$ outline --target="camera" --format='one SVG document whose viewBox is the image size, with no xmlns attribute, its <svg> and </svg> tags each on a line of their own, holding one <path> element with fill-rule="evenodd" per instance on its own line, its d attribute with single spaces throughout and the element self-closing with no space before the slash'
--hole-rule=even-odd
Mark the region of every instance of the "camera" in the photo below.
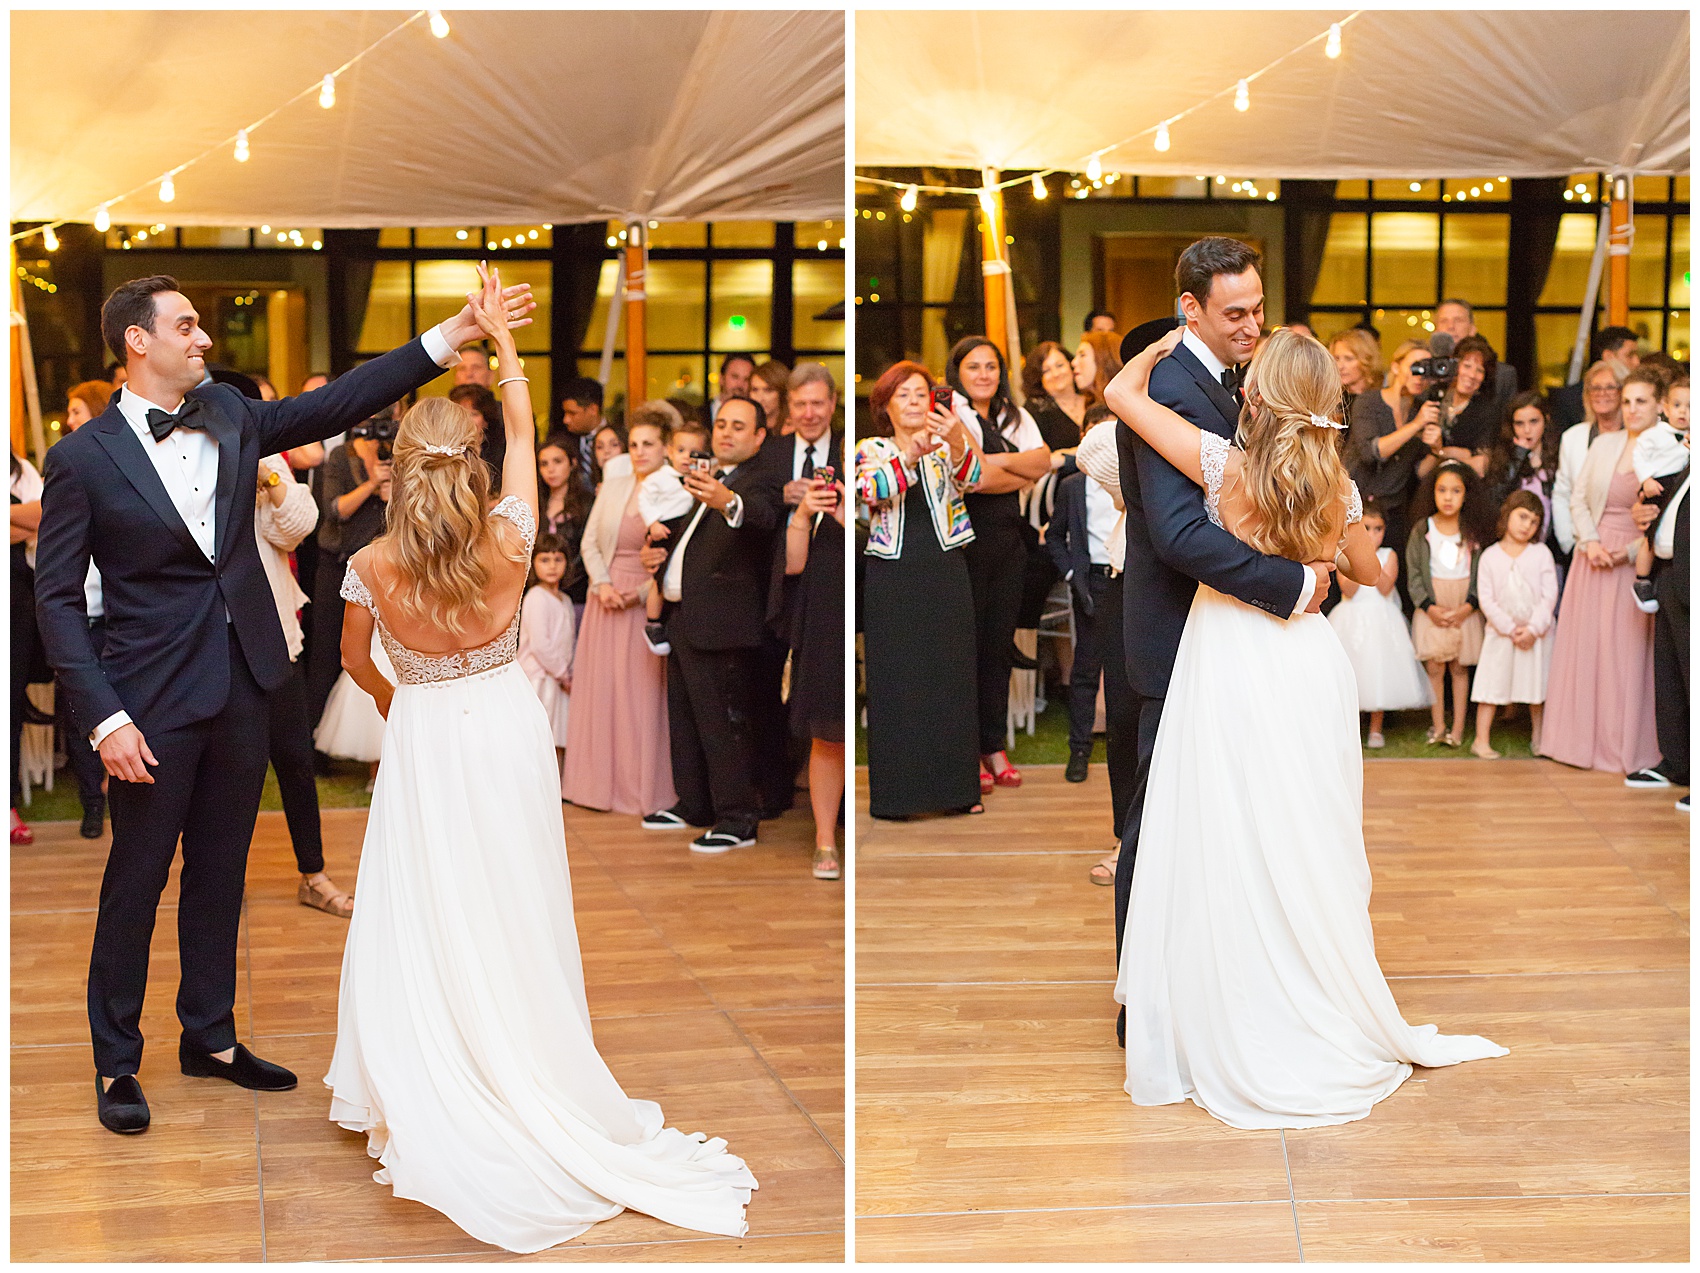
<svg viewBox="0 0 1700 1273">
<path fill-rule="evenodd" d="M 1437 390 L 1455 379 L 1458 371 L 1458 359 L 1450 357 L 1431 356 L 1411 363 L 1408 374 L 1434 382 L 1429 391 L 1432 395 Z"/>
<path fill-rule="evenodd" d="M 381 415 L 369 418 L 351 427 L 346 434 L 349 440 L 368 438 L 375 440 L 378 444 L 378 459 L 383 462 L 390 462 L 393 454 L 393 445 L 398 429 L 397 423 L 391 415 Z"/>
</svg>

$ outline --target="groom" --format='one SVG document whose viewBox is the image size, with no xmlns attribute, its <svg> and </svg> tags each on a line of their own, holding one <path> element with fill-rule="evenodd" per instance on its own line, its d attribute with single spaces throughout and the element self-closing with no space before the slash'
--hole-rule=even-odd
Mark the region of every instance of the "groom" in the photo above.
<svg viewBox="0 0 1700 1273">
<path fill-rule="evenodd" d="M 1129 427 L 1117 429 L 1119 475 L 1127 519 L 1124 592 L 1126 665 L 1138 708 L 1137 768 L 1115 879 L 1115 931 L 1119 963 L 1147 783 L 1166 691 L 1193 597 L 1200 583 L 1282 618 L 1318 611 L 1327 592 L 1329 563 L 1304 564 L 1261 554 L 1207 519 L 1202 489 L 1167 462 Z M 1255 349 L 1264 312 L 1259 254 L 1246 244 L 1224 237 L 1207 237 L 1192 244 L 1180 255 L 1175 280 L 1186 324 L 1181 344 L 1153 368 L 1149 395 L 1203 429 L 1231 439 L 1237 428 L 1242 400 L 1238 386 L 1242 371 Z M 1125 1044 L 1125 1007 L 1117 1021 L 1117 1039 Z"/>
<path fill-rule="evenodd" d="M 274 402 L 247 399 L 230 386 L 207 382 L 206 357 L 213 342 L 173 278 L 155 275 L 118 286 L 102 307 L 102 336 L 129 376 L 104 413 L 47 452 L 38 547 L 36 599 L 40 632 L 77 729 L 87 734 L 109 774 L 112 841 L 101 890 L 87 989 L 100 1121 L 114 1133 L 138 1133 L 149 1126 L 149 1109 L 137 1079 L 144 1044 L 139 1028 L 156 910 L 180 838 L 183 852 L 178 914 L 180 1065 L 185 1074 L 221 1078 L 253 1090 L 287 1090 L 297 1083 L 290 1071 L 257 1058 L 237 1042 L 234 1015 L 236 949 L 246 863 L 269 755 L 267 696 L 289 676 L 288 651 L 252 530 L 258 459 L 337 433 L 438 376 L 480 332 L 469 307 L 428 333 L 313 392 Z M 107 640 L 98 654 L 90 642 L 83 583 L 91 559 L 103 576 Z M 523 285 L 504 294 L 510 314 L 521 317 L 535 307 Z"/>
</svg>

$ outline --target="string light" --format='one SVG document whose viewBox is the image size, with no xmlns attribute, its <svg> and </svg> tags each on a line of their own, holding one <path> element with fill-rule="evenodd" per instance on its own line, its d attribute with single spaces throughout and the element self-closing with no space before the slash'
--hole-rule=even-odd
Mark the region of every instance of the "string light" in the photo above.
<svg viewBox="0 0 1700 1273">
<path fill-rule="evenodd" d="M 93 223 L 96 231 L 103 234 L 110 229 L 111 222 L 108 207 L 103 204 L 97 209 Z"/>
<path fill-rule="evenodd" d="M 234 151 L 234 157 L 237 162 L 247 162 L 250 157 L 250 151 L 247 129 L 239 129 L 237 136 Z"/>
<path fill-rule="evenodd" d="M 438 39 L 446 38 L 450 33 L 450 27 L 441 10 L 431 8 L 428 12 L 429 25 L 431 32 Z"/>
<path fill-rule="evenodd" d="M 1095 154 L 1089 158 L 1086 169 L 1087 179 L 1094 182 L 1100 181 L 1102 177 L 1102 166 L 1099 156 Z"/>
<path fill-rule="evenodd" d="M 911 184 L 905 191 L 900 200 L 900 207 L 905 212 L 912 212 L 916 209 L 918 202 L 918 189 L 916 185 Z"/>
<path fill-rule="evenodd" d="M 1043 200 L 1048 197 L 1048 189 L 1041 175 L 1035 172 L 1032 177 L 1033 197 L 1037 200 Z"/>
<path fill-rule="evenodd" d="M 1238 83 L 1235 94 L 1234 105 L 1236 111 L 1243 112 L 1249 110 L 1249 85 L 1247 80 L 1242 78 Z"/>
<path fill-rule="evenodd" d="M 158 198 L 160 202 L 168 203 L 174 200 L 176 192 L 172 175 L 168 173 L 162 180 L 158 192 Z"/>
<path fill-rule="evenodd" d="M 59 240 L 52 226 L 48 225 L 44 229 L 43 239 L 46 250 L 50 252 L 57 250 L 59 246 Z"/>
<path fill-rule="evenodd" d="M 1330 26 L 1325 47 L 1325 54 L 1330 59 L 1337 59 L 1341 53 L 1341 24 L 1335 23 Z"/>
<path fill-rule="evenodd" d="M 335 74 L 327 74 L 322 78 L 320 93 L 318 100 L 321 107 L 328 110 L 335 106 Z"/>
<path fill-rule="evenodd" d="M 1170 136 L 1167 122 L 1159 124 L 1154 141 L 1154 148 L 1160 152 L 1166 152 L 1171 148 Z"/>
</svg>

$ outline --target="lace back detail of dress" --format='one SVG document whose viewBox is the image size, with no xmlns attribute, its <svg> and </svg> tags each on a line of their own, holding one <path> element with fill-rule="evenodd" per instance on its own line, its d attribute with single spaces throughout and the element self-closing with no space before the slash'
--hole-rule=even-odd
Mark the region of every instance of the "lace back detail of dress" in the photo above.
<svg viewBox="0 0 1700 1273">
<path fill-rule="evenodd" d="M 400 684 L 424 684 L 457 680 L 501 667 L 516 658 L 521 615 L 517 605 L 506 631 L 489 642 L 473 649 L 442 654 L 414 651 L 397 640 L 385 624 L 368 589 L 350 562 L 340 592 L 344 599 L 363 606 L 373 614 L 378 635 L 393 666 Z M 535 521 L 522 501 L 512 498 L 519 511 L 512 519 L 526 538 L 528 551 L 534 539 Z"/>
<path fill-rule="evenodd" d="M 536 520 L 530 509 L 521 497 L 510 495 L 499 501 L 492 509 L 490 515 L 504 517 L 511 521 L 522 534 L 528 556 L 534 546 L 537 533 Z"/>
<path fill-rule="evenodd" d="M 1363 520 L 1363 505 L 1360 490 L 1354 480 L 1350 484 L 1350 493 L 1347 506 L 1346 526 Z"/>
<path fill-rule="evenodd" d="M 1225 465 L 1230 445 L 1227 440 L 1207 430 L 1200 430 L 1200 465 L 1205 484 L 1205 507 L 1208 519 L 1219 527 L 1223 527 L 1219 512 L 1219 501 L 1225 473 Z"/>
</svg>

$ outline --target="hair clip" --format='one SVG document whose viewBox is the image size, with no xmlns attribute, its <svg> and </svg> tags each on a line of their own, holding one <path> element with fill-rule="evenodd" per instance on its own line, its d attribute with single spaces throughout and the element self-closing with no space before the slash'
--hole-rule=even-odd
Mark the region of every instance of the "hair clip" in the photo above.
<svg viewBox="0 0 1700 1273">
<path fill-rule="evenodd" d="M 1315 427 L 1339 430 L 1345 430 L 1348 426 L 1344 423 L 1338 422 L 1327 416 L 1315 413 L 1310 413 L 1310 424 Z"/>
<path fill-rule="evenodd" d="M 425 444 L 423 448 L 427 453 L 443 456 L 458 456 L 464 453 L 467 449 L 465 445 L 447 446 L 441 446 L 433 444 Z"/>
</svg>

